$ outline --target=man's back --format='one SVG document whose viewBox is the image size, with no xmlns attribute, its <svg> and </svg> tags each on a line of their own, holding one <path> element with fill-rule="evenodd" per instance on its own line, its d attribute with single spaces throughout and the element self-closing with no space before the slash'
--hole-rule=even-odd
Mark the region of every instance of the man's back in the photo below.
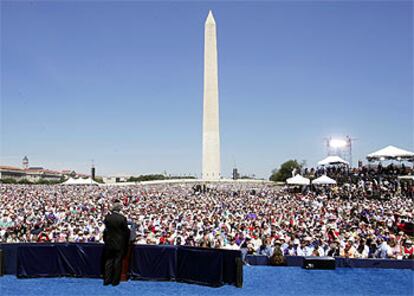
<svg viewBox="0 0 414 296">
<path fill-rule="evenodd" d="M 119 250 L 117 251 L 125 250 L 127 246 L 129 238 L 129 231 L 126 218 L 122 215 L 116 212 L 112 212 L 114 213 L 108 214 L 105 218 L 104 223 L 106 227 L 104 233 L 104 240 L 106 247 L 112 250 Z"/>
<path fill-rule="evenodd" d="M 103 261 L 104 285 L 118 285 L 121 277 L 122 263 L 122 258 L 127 254 L 129 238 L 129 230 L 126 218 L 119 213 L 122 208 L 122 204 L 118 202 L 115 202 L 112 208 L 112 212 L 106 216 L 104 222 L 105 226 L 104 235 L 104 239 L 105 245 L 103 255 Z"/>
</svg>

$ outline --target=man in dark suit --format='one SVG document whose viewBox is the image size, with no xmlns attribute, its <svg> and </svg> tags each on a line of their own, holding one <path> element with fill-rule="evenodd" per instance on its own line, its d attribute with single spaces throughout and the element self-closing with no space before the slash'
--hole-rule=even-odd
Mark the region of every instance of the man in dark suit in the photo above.
<svg viewBox="0 0 414 296">
<path fill-rule="evenodd" d="M 105 228 L 103 236 L 105 244 L 103 254 L 103 264 L 104 285 L 108 285 L 111 284 L 115 286 L 119 284 L 121 275 L 122 263 L 123 257 L 127 254 L 130 232 L 128 227 L 126 218 L 120 213 L 122 206 L 121 202 L 116 201 L 112 207 L 111 213 L 106 216 L 104 220 Z"/>
</svg>

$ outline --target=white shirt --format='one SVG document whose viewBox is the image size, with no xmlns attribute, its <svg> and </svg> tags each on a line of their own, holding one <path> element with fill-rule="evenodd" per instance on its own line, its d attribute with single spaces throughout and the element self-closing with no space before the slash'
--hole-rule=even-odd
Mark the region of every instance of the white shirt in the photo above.
<svg viewBox="0 0 414 296">
<path fill-rule="evenodd" d="M 257 250 L 262 244 L 262 240 L 258 238 L 254 239 L 252 239 L 251 242 L 253 245 L 255 250 Z"/>
<path fill-rule="evenodd" d="M 223 247 L 223 249 L 234 250 L 238 250 L 240 249 L 238 245 L 234 243 L 235 244 L 227 244 L 227 245 Z"/>
<path fill-rule="evenodd" d="M 299 245 L 296 251 L 296 255 L 299 256 L 305 256 L 305 254 L 303 250 L 302 250 L 300 246 Z"/>
<path fill-rule="evenodd" d="M 310 246 L 305 246 L 303 250 L 304 254 L 304 256 L 312 256 L 312 255 L 314 248 Z"/>
</svg>

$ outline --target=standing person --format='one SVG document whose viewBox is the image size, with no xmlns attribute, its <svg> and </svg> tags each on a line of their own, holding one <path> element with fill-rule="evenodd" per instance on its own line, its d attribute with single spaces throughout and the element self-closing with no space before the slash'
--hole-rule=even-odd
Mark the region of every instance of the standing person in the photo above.
<svg viewBox="0 0 414 296">
<path fill-rule="evenodd" d="M 104 285 L 112 284 L 114 286 L 118 285 L 120 281 L 123 257 L 127 254 L 130 232 L 128 227 L 126 218 L 121 213 L 122 205 L 119 201 L 115 201 L 109 214 L 104 219 L 105 228 L 103 238 L 105 244 L 103 254 Z"/>
</svg>

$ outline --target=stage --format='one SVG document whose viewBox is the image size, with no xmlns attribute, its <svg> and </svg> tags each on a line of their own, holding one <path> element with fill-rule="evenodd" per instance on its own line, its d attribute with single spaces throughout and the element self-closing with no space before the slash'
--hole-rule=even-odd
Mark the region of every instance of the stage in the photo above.
<svg viewBox="0 0 414 296">
<path fill-rule="evenodd" d="M 335 270 L 307 270 L 297 267 L 244 266 L 244 284 L 242 289 L 229 285 L 216 288 L 191 284 L 171 282 L 132 281 L 124 282 L 116 287 L 103 287 L 101 279 L 73 278 L 49 278 L 19 279 L 12 275 L 0 277 L 0 294 L 7 296 L 17 295 L 34 296 L 40 295 L 45 296 L 71 295 L 82 296 L 100 295 L 104 296 L 143 295 L 159 296 L 184 295 L 240 296 L 279 295 L 413 295 L 414 291 L 413 279 L 414 275 L 414 270 L 378 269 L 367 269 L 339 268 Z"/>
</svg>

